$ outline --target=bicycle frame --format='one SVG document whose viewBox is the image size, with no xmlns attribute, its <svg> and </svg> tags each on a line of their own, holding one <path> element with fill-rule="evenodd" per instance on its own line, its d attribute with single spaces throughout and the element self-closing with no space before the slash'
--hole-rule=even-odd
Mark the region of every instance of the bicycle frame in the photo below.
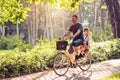
<svg viewBox="0 0 120 80">
<path fill-rule="evenodd" d="M 89 50 L 89 47 L 87 46 L 81 45 L 77 47 L 79 53 L 82 54 L 80 53 L 85 54 L 87 53 L 84 52 L 86 48 L 87 49 Z M 64 53 L 68 55 L 69 55 L 68 48 L 65 50 L 60 51 Z M 86 52 L 89 53 L 89 52 L 90 51 Z M 67 47 L 69 47 L 68 45 Z M 73 54 L 74 54 L 74 53 L 73 52 Z"/>
</svg>

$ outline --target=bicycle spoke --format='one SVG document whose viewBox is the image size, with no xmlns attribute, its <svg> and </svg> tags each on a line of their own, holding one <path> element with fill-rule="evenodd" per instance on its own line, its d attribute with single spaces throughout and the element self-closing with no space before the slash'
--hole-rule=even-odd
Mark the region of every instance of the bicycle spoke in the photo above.
<svg viewBox="0 0 120 80">
<path fill-rule="evenodd" d="M 54 59 L 53 70 L 54 68 L 55 73 L 59 75 L 63 75 L 67 72 L 69 67 L 69 62 L 70 64 L 68 56 L 64 55 L 66 54 L 60 53 L 56 55 Z"/>
<path fill-rule="evenodd" d="M 89 55 L 85 55 L 83 58 L 82 57 L 78 63 L 78 67 L 79 66 L 81 70 L 85 71 L 89 69 L 91 65 L 91 56 Z"/>
</svg>

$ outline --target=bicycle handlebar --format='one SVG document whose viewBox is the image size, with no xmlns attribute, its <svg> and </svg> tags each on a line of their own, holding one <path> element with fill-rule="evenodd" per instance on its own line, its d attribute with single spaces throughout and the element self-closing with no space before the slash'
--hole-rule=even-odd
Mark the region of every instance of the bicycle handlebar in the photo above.
<svg viewBox="0 0 120 80">
<path fill-rule="evenodd" d="M 65 40 L 65 38 L 59 38 L 59 40 Z M 69 38 L 70 40 L 74 38 L 72 37 Z"/>
</svg>

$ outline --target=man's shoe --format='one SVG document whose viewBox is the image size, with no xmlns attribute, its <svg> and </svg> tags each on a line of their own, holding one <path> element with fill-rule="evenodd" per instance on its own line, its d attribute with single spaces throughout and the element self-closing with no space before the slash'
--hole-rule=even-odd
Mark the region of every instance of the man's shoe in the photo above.
<svg viewBox="0 0 120 80">
<path fill-rule="evenodd" d="M 75 57 L 75 60 L 78 60 L 79 58 L 79 56 L 77 54 Z"/>
<path fill-rule="evenodd" d="M 82 57 L 84 56 L 81 54 L 80 54 L 75 56 L 75 60 L 77 60 Z"/>
<path fill-rule="evenodd" d="M 76 64 L 75 64 L 71 62 L 70 65 L 71 68 L 76 68 L 77 67 Z"/>
</svg>

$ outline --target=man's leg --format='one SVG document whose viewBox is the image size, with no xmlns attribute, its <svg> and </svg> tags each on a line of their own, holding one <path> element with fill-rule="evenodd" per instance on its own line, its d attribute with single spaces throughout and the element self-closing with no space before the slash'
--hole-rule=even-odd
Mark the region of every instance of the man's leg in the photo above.
<svg viewBox="0 0 120 80">
<path fill-rule="evenodd" d="M 69 55 L 71 62 L 74 62 L 75 60 L 74 54 L 69 54 Z"/>
<path fill-rule="evenodd" d="M 81 56 L 78 52 L 78 48 L 77 47 L 81 45 L 83 41 L 80 39 L 73 41 L 73 46 L 72 47 L 76 54 L 75 58 L 76 60 L 80 58 Z"/>
<path fill-rule="evenodd" d="M 69 55 L 71 62 L 74 62 L 75 61 L 75 57 L 73 53 L 74 51 L 72 47 L 72 42 L 70 45 L 69 51 L 68 49 Z"/>
<path fill-rule="evenodd" d="M 73 50 L 75 51 L 76 55 L 79 55 L 77 47 L 81 45 L 82 44 L 82 40 L 80 39 L 76 39 L 78 40 L 73 41 L 72 46 Z"/>
<path fill-rule="evenodd" d="M 77 47 L 73 46 L 72 47 L 75 52 L 77 56 L 78 55 L 79 55 Z"/>
</svg>

